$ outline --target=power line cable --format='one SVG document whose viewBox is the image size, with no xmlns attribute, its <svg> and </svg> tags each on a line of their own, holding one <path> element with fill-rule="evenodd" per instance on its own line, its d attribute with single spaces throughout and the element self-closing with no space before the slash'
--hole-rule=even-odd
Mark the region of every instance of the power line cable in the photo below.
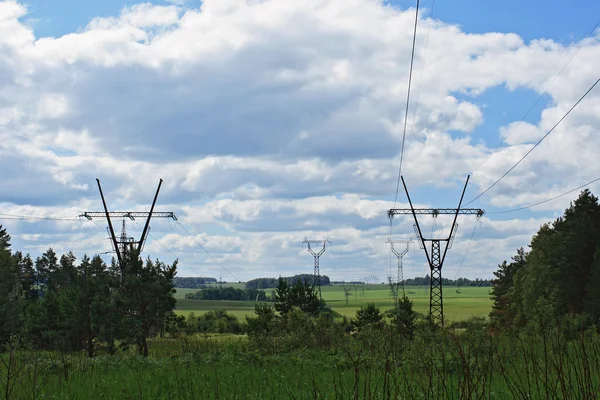
<svg viewBox="0 0 600 400">
<path fill-rule="evenodd" d="M 237 277 L 221 264 L 216 258 L 212 256 L 200 242 L 178 221 L 176 221 L 179 226 L 186 232 L 188 236 L 190 236 L 203 251 L 218 265 L 225 271 L 235 279 L 235 280 L 240 281 Z"/>
<path fill-rule="evenodd" d="M 503 138 L 493 150 L 492 153 L 473 170 L 472 175 L 481 168 L 502 145 L 507 143 L 506 142 L 516 129 L 525 119 L 535 107 L 539 102 L 546 94 L 560 76 L 575 57 L 583 46 L 587 41 L 593 34 L 600 24 L 600 20 L 599 20 L 585 38 L 581 42 L 574 53 L 571 56 L 558 73 L 545 89 L 538 97 L 527 111 L 517 123 L 513 125 L 507 136 Z"/>
<path fill-rule="evenodd" d="M 466 258 L 468 253 L 470 249 L 471 244 L 475 234 L 476 229 L 481 220 L 479 219 L 478 219 L 475 224 L 472 232 L 466 249 L 456 273 L 454 278 L 455 282 L 457 278 Z"/>
<path fill-rule="evenodd" d="M 417 0 L 416 5 L 415 19 L 413 37 L 411 56 L 408 85 L 406 106 L 405 111 L 404 125 L 403 132 L 401 150 L 400 162 L 395 196 L 394 205 L 395 209 L 400 185 L 400 180 L 402 171 L 402 167 L 404 150 L 406 134 L 408 114 L 409 110 L 410 94 L 412 79 L 412 75 L 414 60 L 417 30 L 418 22 L 419 0 Z"/>
<path fill-rule="evenodd" d="M 0 127 L 2 127 L 26 137 L 34 141 L 39 141 L 44 143 L 49 146 L 54 148 L 57 149 L 78 155 L 76 151 L 59 146 L 52 143 L 44 140 L 34 135 L 28 134 L 16 129 L 11 127 L 8 125 L 0 123 Z"/>
<path fill-rule="evenodd" d="M 421 67 L 420 75 L 418 84 L 417 89 L 417 94 L 415 99 L 415 103 L 412 122 L 406 144 L 407 150 L 414 131 L 419 101 L 422 82 L 424 73 L 424 69 L 426 64 L 426 59 L 430 34 L 432 25 L 434 8 L 435 4 L 435 0 L 432 0 L 431 10 L 430 12 L 428 29 L 426 37 L 423 59 Z"/>
<path fill-rule="evenodd" d="M 0 219 L 7 220 L 40 220 L 63 221 L 75 221 L 79 219 L 75 217 L 44 217 L 24 215 L 20 215 L 0 213 Z"/>
<path fill-rule="evenodd" d="M 534 207 L 554 200 L 571 193 L 581 189 L 594 183 L 600 181 L 600 177 L 599 177 L 582 185 L 570 190 L 548 199 L 529 205 L 513 209 L 499 211 L 495 211 L 487 212 L 487 214 L 501 214 L 514 212 Z"/>
<path fill-rule="evenodd" d="M 518 166 L 530 153 L 541 144 L 544 139 L 549 136 L 562 121 L 570 114 L 572 110 L 576 108 L 579 103 L 589 94 L 600 81 L 599 78 L 585 93 L 567 112 L 532 148 L 522 157 L 506 172 L 491 185 L 486 189 L 468 202 L 464 205 L 466 206 L 470 204 L 482 196 L 486 193 L 491 189 Z"/>
<path fill-rule="evenodd" d="M 192 271 L 202 276 L 203 274 L 198 271 L 194 268 L 185 263 L 186 262 L 180 261 L 182 257 L 180 257 L 163 244 L 162 243 L 162 242 L 152 235 L 152 233 L 148 231 L 148 236 L 149 236 L 156 242 L 166 251 L 174 257 L 180 263 L 185 267 L 180 269 L 187 269 Z M 139 226 L 138 227 L 142 228 L 142 227 L 137 220 L 134 220 L 134 223 Z"/>
</svg>

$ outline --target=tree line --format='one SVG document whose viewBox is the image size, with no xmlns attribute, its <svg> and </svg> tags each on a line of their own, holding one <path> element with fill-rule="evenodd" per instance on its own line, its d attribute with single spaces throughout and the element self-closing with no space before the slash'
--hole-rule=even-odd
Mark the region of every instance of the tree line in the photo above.
<svg viewBox="0 0 600 400">
<path fill-rule="evenodd" d="M 477 278 L 473 280 L 466 278 L 450 279 L 446 278 L 442 278 L 442 284 L 445 286 L 472 287 L 488 287 L 492 285 L 491 280 L 487 279 L 481 279 Z M 418 277 L 406 279 L 404 282 L 405 286 L 429 286 L 430 282 L 430 276 L 426 275 L 423 277 Z"/>
<path fill-rule="evenodd" d="M 182 288 L 197 289 L 204 287 L 205 285 L 217 283 L 217 279 L 210 277 L 174 277 L 173 283 L 176 288 Z"/>
<path fill-rule="evenodd" d="M 577 329 L 599 325 L 600 317 L 600 287 L 598 283 L 600 276 L 600 205 L 597 198 L 586 188 L 561 216 L 552 222 L 543 225 L 533 237 L 527 249 L 520 247 L 509 263 L 505 261 L 500 264 L 494 275 L 492 291 L 493 307 L 490 317 L 493 324 L 499 327 L 522 328 L 532 323 L 541 324 L 557 321 Z"/>
<path fill-rule="evenodd" d="M 288 277 L 272 278 L 258 278 L 247 281 L 245 284 L 246 289 L 273 289 L 277 287 L 281 278 L 289 284 L 292 285 L 299 280 L 303 282 L 307 282 L 312 284 L 314 275 L 310 274 L 299 274 L 292 276 Z M 329 277 L 326 275 L 320 275 L 320 282 L 321 286 L 329 286 L 331 283 Z"/>
<path fill-rule="evenodd" d="M 273 301 L 263 290 L 253 289 L 241 289 L 230 287 L 206 287 L 193 293 L 186 293 L 185 298 L 192 300 L 219 300 L 242 301 Z"/>
<path fill-rule="evenodd" d="M 148 259 L 144 261 L 135 254 L 126 255 L 122 269 L 113 261 L 108 267 L 99 255 L 91 257 L 84 255 L 78 263 L 72 252 L 58 256 L 51 247 L 34 261 L 29 254 L 11 250 L 10 235 L 0 225 L 0 329 L 0 350 L 11 341 L 17 340 L 35 348 L 66 351 L 83 350 L 92 357 L 101 347 L 111 353 L 133 345 L 137 346 L 139 354 L 146 356 L 148 352 L 147 339 L 152 336 L 164 334 L 174 317 L 173 311 L 175 304 L 173 279 L 176 273 L 177 261 L 170 265 Z"/>
</svg>

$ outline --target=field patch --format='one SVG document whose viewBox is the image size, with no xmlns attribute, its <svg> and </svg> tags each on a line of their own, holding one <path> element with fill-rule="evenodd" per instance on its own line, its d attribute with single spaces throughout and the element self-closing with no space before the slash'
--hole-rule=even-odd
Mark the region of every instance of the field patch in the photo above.
<svg viewBox="0 0 600 400">
<path fill-rule="evenodd" d="M 358 285 L 351 290 L 347 300 L 342 285 L 335 285 L 322 287 L 322 295 L 328 306 L 343 316 L 353 318 L 360 307 L 369 303 L 373 303 L 383 311 L 393 308 L 393 299 L 388 285 L 372 284 L 367 289 L 366 285 Z M 444 287 L 444 313 L 447 321 L 457 321 L 467 319 L 471 317 L 487 317 L 491 309 L 492 302 L 490 296 L 488 287 Z M 248 316 L 253 316 L 256 302 L 249 301 L 188 300 L 184 298 L 186 293 L 194 293 L 199 289 L 178 289 L 175 296 L 177 299 L 176 314 L 188 316 L 193 311 L 197 316 L 213 310 L 225 310 L 242 321 Z M 420 287 L 408 287 L 404 289 L 408 298 L 412 300 L 415 311 L 424 314 L 429 314 L 429 293 L 428 288 Z M 244 284 L 234 284 L 238 288 L 242 288 Z M 269 292 L 274 289 L 265 290 Z"/>
</svg>

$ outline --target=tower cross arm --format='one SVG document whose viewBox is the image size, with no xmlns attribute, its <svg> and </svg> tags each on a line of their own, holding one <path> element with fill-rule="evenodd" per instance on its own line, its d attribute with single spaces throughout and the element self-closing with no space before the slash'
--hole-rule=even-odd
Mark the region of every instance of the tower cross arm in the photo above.
<svg viewBox="0 0 600 400">
<path fill-rule="evenodd" d="M 153 213 L 145 212 L 108 212 L 108 217 L 121 218 L 128 218 L 133 220 L 136 218 L 147 218 L 150 214 L 154 218 L 170 218 L 177 221 L 177 218 L 173 212 L 151 212 Z M 85 212 L 78 217 L 84 217 L 90 220 L 94 218 L 106 218 L 107 214 L 106 212 Z"/>
<path fill-rule="evenodd" d="M 388 212 L 388 217 L 392 218 L 396 215 L 409 215 L 414 213 L 414 215 L 458 215 L 456 214 L 465 215 L 476 215 L 480 217 L 484 215 L 485 211 L 481 209 L 471 208 L 462 208 L 458 209 L 454 208 L 422 208 L 418 209 L 404 208 L 402 209 L 390 209 Z"/>
</svg>

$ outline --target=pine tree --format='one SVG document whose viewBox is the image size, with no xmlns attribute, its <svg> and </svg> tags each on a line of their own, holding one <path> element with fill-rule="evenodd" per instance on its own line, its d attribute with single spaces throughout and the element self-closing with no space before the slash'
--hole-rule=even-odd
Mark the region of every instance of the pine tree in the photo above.
<svg viewBox="0 0 600 400">
<path fill-rule="evenodd" d="M 0 352 L 2 352 L 4 345 L 10 338 L 21 330 L 23 323 L 23 318 L 24 304 L 21 285 L 18 268 L 10 252 L 10 235 L 0 225 Z"/>
<path fill-rule="evenodd" d="M 490 313 L 490 319 L 496 326 L 507 327 L 515 322 L 515 310 L 512 306 L 514 289 L 514 279 L 517 272 L 526 266 L 526 260 L 527 254 L 522 246 L 517 251 L 517 255 L 512 257 L 512 263 L 504 262 L 498 266 L 498 270 L 494 272 L 495 279 L 491 281 L 492 285 L 491 298 L 493 301 L 492 310 Z"/>
<path fill-rule="evenodd" d="M 166 320 L 175 307 L 174 289 L 173 280 L 176 273 L 177 260 L 171 265 L 166 265 L 160 261 L 152 262 L 149 258 L 145 263 L 138 257 L 134 255 L 126 261 L 122 284 L 116 295 L 116 305 L 121 314 L 119 334 L 124 344 L 137 344 L 139 355 L 148 356 L 148 350 L 147 339 L 152 335 L 163 330 L 166 324 Z"/>
<path fill-rule="evenodd" d="M 10 251 L 11 243 L 10 245 L 11 236 L 7 233 L 6 229 L 1 226 L 3 225 L 0 225 L 0 250 L 4 249 L 2 250 Z"/>
<path fill-rule="evenodd" d="M 417 313 L 413 309 L 413 302 L 405 296 L 404 296 L 398 300 L 396 306 L 392 312 L 392 316 L 391 320 L 392 324 L 396 329 L 399 334 L 408 339 L 412 340 L 414 336 L 414 332 L 416 327 L 415 321 L 417 317 Z"/>
<path fill-rule="evenodd" d="M 38 294 L 36 286 L 37 278 L 32 259 L 29 254 L 24 256 L 19 250 L 13 254 L 13 260 L 17 267 L 19 272 L 19 275 L 25 298 L 28 301 L 34 301 L 38 299 Z"/>
</svg>

